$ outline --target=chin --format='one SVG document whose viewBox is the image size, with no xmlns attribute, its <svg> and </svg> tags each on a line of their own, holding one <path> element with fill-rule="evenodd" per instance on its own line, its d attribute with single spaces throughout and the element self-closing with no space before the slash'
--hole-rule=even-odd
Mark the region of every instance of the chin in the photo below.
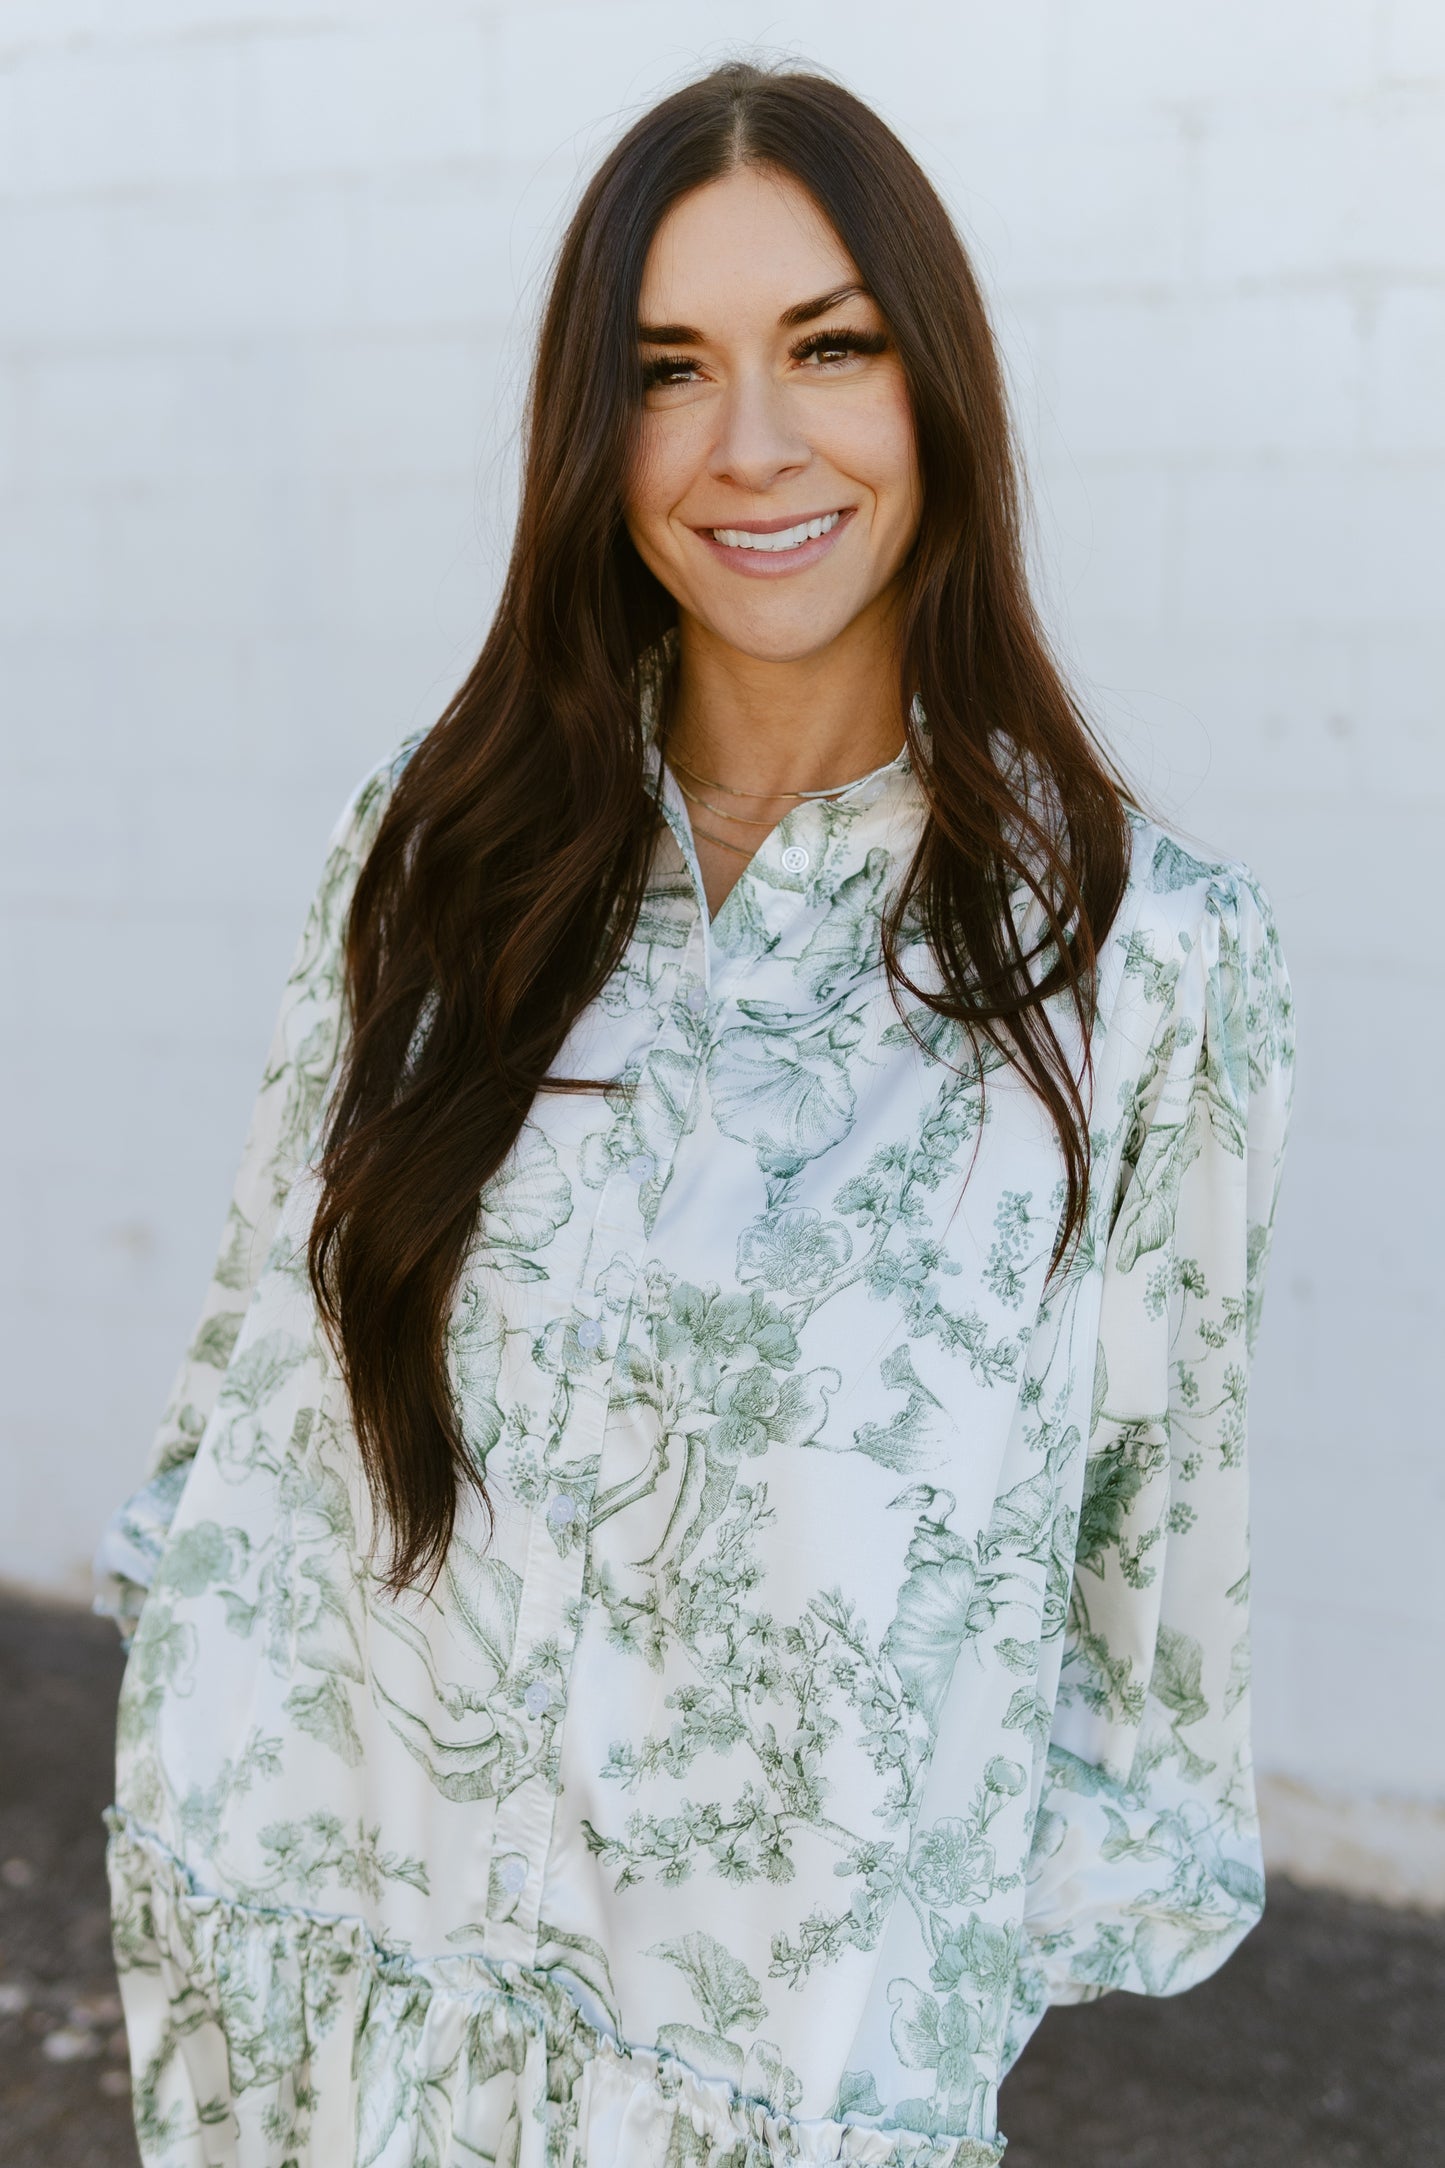
<svg viewBox="0 0 1445 2168">
<path fill-rule="evenodd" d="M 793 609 L 773 616 L 765 612 L 741 617 L 732 612 L 699 613 L 715 638 L 752 660 L 781 663 L 800 661 L 827 649 L 858 614 L 845 609 L 824 611 L 816 608 L 802 611 Z"/>
</svg>

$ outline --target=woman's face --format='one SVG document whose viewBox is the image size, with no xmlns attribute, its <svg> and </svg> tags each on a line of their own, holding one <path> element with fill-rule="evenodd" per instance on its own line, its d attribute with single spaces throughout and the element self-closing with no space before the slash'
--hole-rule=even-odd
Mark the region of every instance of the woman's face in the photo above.
<svg viewBox="0 0 1445 2168">
<path fill-rule="evenodd" d="M 861 287 L 860 274 L 812 199 L 791 177 L 746 165 L 680 199 L 659 227 L 647 258 L 640 301 L 640 341 L 646 384 L 639 451 L 626 493 L 625 524 L 641 557 L 688 615 L 729 647 L 760 660 L 793 661 L 824 649 L 866 612 L 882 620 L 917 529 L 921 500 L 912 417 L 902 368 L 881 312 Z"/>
</svg>

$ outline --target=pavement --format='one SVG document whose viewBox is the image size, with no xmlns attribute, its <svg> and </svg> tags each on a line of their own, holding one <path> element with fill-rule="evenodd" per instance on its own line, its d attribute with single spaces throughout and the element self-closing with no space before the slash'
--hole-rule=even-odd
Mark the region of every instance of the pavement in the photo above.
<svg viewBox="0 0 1445 2168">
<path fill-rule="evenodd" d="M 1004 2089 L 999 2121 L 1009 2135 L 1008 2168 L 1445 2168 L 1445 1922 L 1295 1887 L 1273 1876 L 1263 1922 L 1212 1981 L 1161 2002 L 1118 1993 L 1090 2006 L 1050 2012 Z M 110 1795 L 113 1713 L 122 1662 L 109 1621 L 0 1595 L 0 2168 L 137 2168 L 118 2003 L 110 1960 L 100 1812 Z"/>
</svg>

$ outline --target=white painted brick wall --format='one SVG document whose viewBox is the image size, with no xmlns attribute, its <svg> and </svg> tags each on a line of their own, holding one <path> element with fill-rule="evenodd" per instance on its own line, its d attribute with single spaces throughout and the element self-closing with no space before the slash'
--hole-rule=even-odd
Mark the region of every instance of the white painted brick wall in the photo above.
<svg viewBox="0 0 1445 2168">
<path fill-rule="evenodd" d="M 1251 859 L 1275 898 L 1297 984 L 1302 1054 L 1298 1117 L 1254 1401 L 1259 1758 L 1280 1782 L 1278 1851 L 1329 1852 L 1335 1799 L 1350 1870 L 1445 1803 L 1445 1727 L 1433 1723 L 1445 1580 L 1435 1569 L 1445 1485 L 1428 1354 L 1440 1337 L 1438 1083 L 1445 1061 L 1436 874 L 1445 791 L 1445 627 L 1445 7 L 1431 0 L 868 0 L 296 0 L 12 0 L 0 15 L 0 628 L 6 783 L 3 806 L 5 1247 L 0 1575 L 79 1592 L 99 1520 L 139 1466 L 208 1267 L 279 987 L 330 821 L 360 770 L 440 707 L 475 653 L 506 554 L 517 409 L 538 285 L 576 183 L 624 119 L 678 77 L 753 41 L 833 67 L 901 129 L 957 208 L 993 297 L 1038 500 L 1036 558 L 1060 638 L 1146 792 L 1204 838 Z M 1440 1873 L 1394 1859 L 1375 1882 L 1441 1898 Z"/>
</svg>

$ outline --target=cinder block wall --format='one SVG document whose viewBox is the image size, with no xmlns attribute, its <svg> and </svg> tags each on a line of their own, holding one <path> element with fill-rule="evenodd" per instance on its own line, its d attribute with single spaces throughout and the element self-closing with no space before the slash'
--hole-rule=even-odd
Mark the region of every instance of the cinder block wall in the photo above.
<svg viewBox="0 0 1445 2168">
<path fill-rule="evenodd" d="M 1211 843 L 1249 858 L 1274 896 L 1297 986 L 1302 1052 L 1297 1125 L 1254 1398 L 1259 1742 L 1275 1857 L 1350 1886 L 1445 1903 L 1445 1729 L 1434 1719 L 1445 1594 L 1437 1559 L 1445 1487 L 1430 1342 L 1439 1337 L 1441 974 L 1435 882 L 1443 795 L 1440 582 L 1445 521 L 1445 11 L 1436 0 L 831 0 L 617 0 L 291 5 L 225 0 L 13 0 L 0 14 L 0 659 L 6 740 L 3 803 L 5 1272 L 0 1576 L 81 1595 L 98 1523 L 138 1469 L 206 1274 L 279 989 L 331 820 L 359 772 L 442 705 L 482 638 L 508 538 L 515 422 L 538 283 L 577 180 L 624 117 L 694 67 L 759 38 L 835 69 L 893 120 L 955 204 L 995 301 L 1038 501 L 1038 577 L 1090 701 L 1153 801 Z"/>
</svg>

